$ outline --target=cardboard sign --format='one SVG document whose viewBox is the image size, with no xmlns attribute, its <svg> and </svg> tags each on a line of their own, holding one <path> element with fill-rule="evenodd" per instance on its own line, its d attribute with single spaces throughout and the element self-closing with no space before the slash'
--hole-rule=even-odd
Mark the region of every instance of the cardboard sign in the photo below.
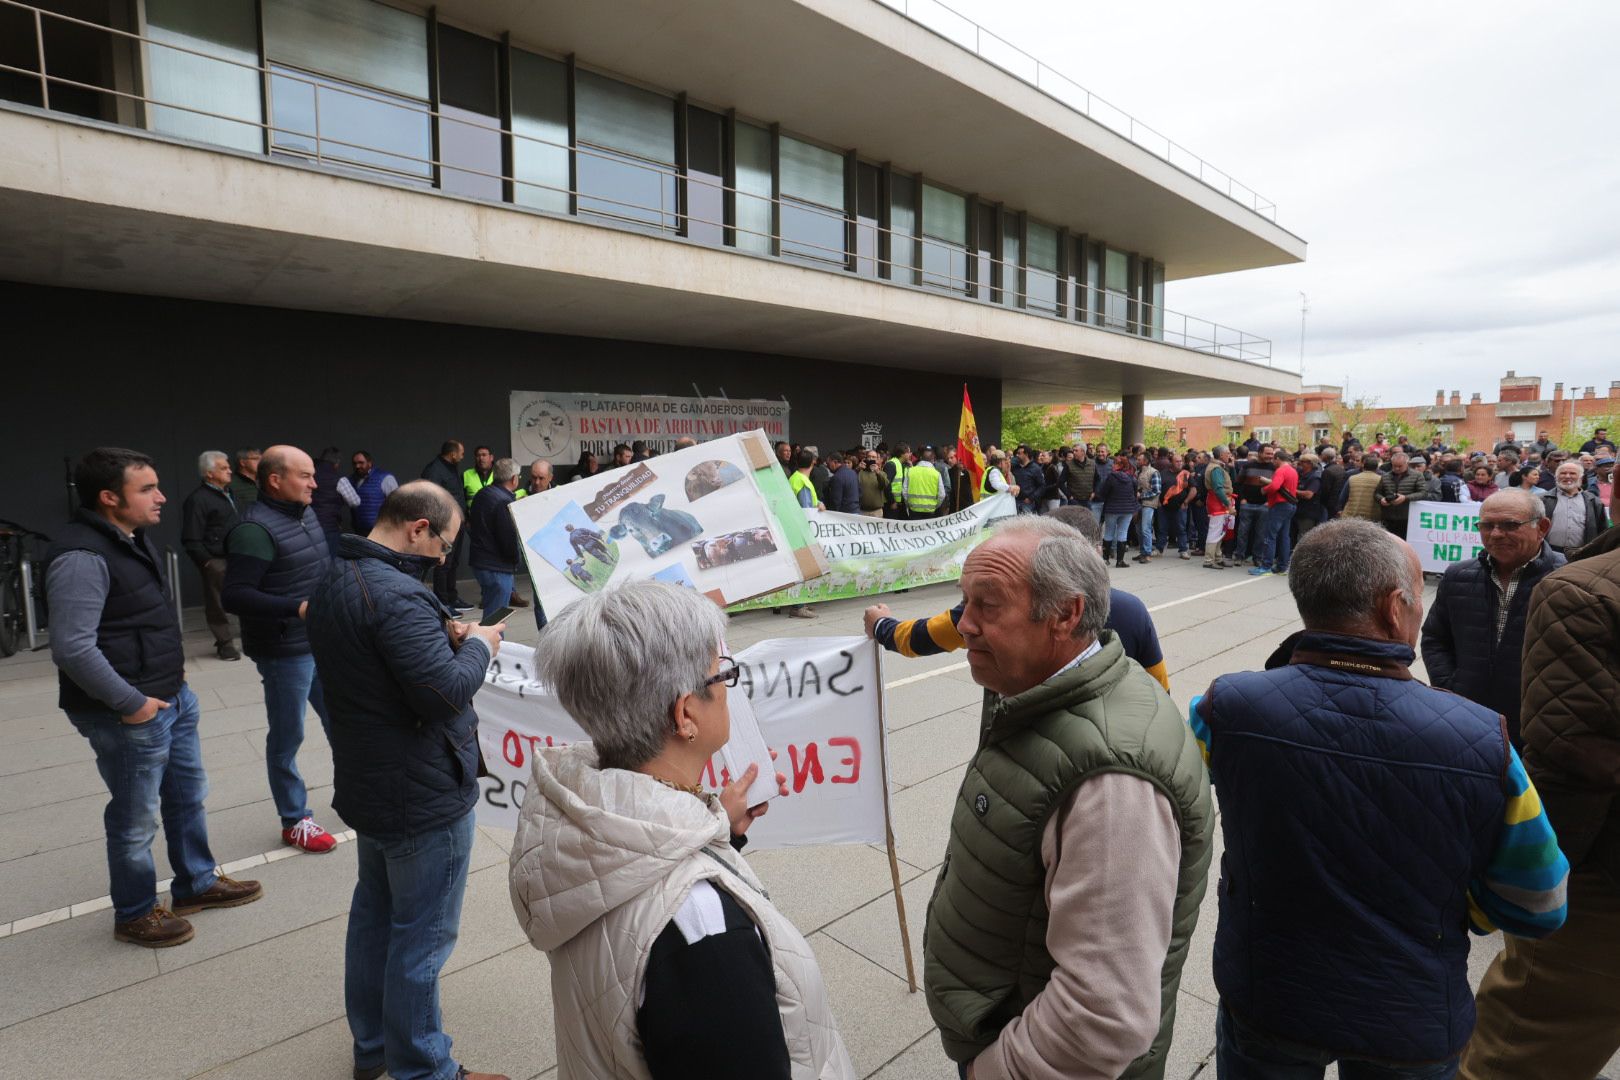
<svg viewBox="0 0 1620 1080">
<path fill-rule="evenodd" d="M 1478 529 L 1480 503 L 1447 503 L 1422 501 L 1411 503 L 1408 521 L 1407 542 L 1417 552 L 1423 571 L 1442 573 L 1451 565 L 1478 557 L 1483 550 Z"/>
<path fill-rule="evenodd" d="M 767 640 L 735 656 L 742 671 L 738 686 L 730 690 L 734 718 L 740 707 L 752 707 L 765 742 L 779 753 L 775 768 L 787 776 L 790 796 L 772 801 L 769 812 L 749 829 L 750 849 L 832 843 L 885 843 L 887 833 L 885 744 L 883 739 L 881 654 L 875 643 L 863 636 Z M 482 751 L 491 775 L 482 779 L 477 819 L 483 824 L 513 829 L 530 783 L 535 748 L 587 741 L 587 734 L 532 675 L 533 650 L 507 642 L 491 665 L 476 702 Z M 704 774 L 703 783 L 715 791 L 731 780 L 719 754 Z"/>
<path fill-rule="evenodd" d="M 772 442 L 789 439 L 789 404 L 784 400 L 736 400 L 721 398 L 597 394 L 560 391 L 510 391 L 509 405 L 512 428 L 512 454 L 522 465 L 539 458 L 558 464 L 573 464 L 582 452 L 594 453 L 601 461 L 609 460 L 614 444 L 644 441 L 655 454 L 674 451 L 676 441 L 686 436 L 702 443 L 750 430 L 761 430 Z"/>
<path fill-rule="evenodd" d="M 546 611 L 553 616 L 580 597 L 632 579 L 651 578 L 696 589 L 725 606 L 817 576 L 825 570 L 825 559 L 763 434 L 748 432 L 586 477 L 513 502 L 510 507 L 532 581 Z"/>
</svg>

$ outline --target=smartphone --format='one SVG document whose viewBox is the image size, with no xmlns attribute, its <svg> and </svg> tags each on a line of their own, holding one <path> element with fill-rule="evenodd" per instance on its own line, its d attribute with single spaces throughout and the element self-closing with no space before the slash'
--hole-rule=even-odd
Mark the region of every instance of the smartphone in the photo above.
<svg viewBox="0 0 1620 1080">
<path fill-rule="evenodd" d="M 506 606 L 487 614 L 480 619 L 480 625 L 487 626 L 494 626 L 505 622 L 510 618 L 514 610 L 512 606 Z"/>
</svg>

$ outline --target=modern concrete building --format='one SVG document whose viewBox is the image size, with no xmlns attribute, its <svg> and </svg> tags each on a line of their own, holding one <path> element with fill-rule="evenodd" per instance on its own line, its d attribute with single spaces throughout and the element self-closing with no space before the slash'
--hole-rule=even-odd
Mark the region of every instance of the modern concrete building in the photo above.
<svg viewBox="0 0 1620 1080">
<path fill-rule="evenodd" d="M 987 442 L 1002 404 L 1118 399 L 1139 425 L 1144 399 L 1297 393 L 1299 379 L 1262 339 L 1165 308 L 1169 281 L 1302 260 L 1306 244 L 1277 224 L 1272 205 L 1173 142 L 971 24 L 925 25 L 878 0 L 446 0 L 433 6 L 365 0 L 0 0 L 0 303 L 6 312 L 8 440 L 0 462 L 0 514 L 44 527 L 63 514 L 62 461 L 97 443 L 134 445 L 156 454 L 174 497 L 189 489 L 197 452 L 282 441 L 365 449 L 400 475 L 414 475 L 447 436 L 508 450 L 511 390 L 787 399 L 792 439 L 850 446 L 875 428 L 891 439 L 954 438 L 961 382 L 971 389 Z"/>
</svg>

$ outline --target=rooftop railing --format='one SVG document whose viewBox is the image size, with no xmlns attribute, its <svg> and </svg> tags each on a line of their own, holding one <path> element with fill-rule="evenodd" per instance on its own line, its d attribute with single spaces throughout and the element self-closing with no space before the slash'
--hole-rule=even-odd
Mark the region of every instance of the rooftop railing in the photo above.
<svg viewBox="0 0 1620 1080">
<path fill-rule="evenodd" d="M 1080 280 L 1071 270 L 1010 262 L 938 237 L 889 229 L 870 219 L 784 196 L 767 196 L 605 148 L 545 140 L 513 129 L 435 110 L 424 102 L 346 84 L 278 64 L 256 65 L 45 10 L 13 0 L 0 0 L 0 7 L 31 12 L 37 44 L 38 70 L 0 63 L 0 72 L 36 79 L 43 108 L 50 109 L 52 87 L 92 92 L 150 110 L 170 110 L 254 131 L 269 158 L 308 164 L 354 177 L 434 190 L 445 173 L 481 178 L 502 185 L 500 204 L 517 210 L 584 220 L 853 276 L 1141 338 L 1260 366 L 1294 370 L 1286 358 L 1274 358 L 1270 340 Z M 265 90 L 263 121 L 49 73 L 43 31 L 45 19 L 57 19 L 149 48 L 164 49 L 257 73 Z M 653 181 L 658 193 L 657 203 L 622 199 L 608 192 L 505 173 L 334 134 L 331 121 L 323 121 L 322 94 L 395 111 L 386 115 L 512 139 L 512 161 L 520 144 L 570 154 L 576 176 L 582 158 Z M 276 87 L 307 90 L 313 101 L 307 128 L 274 122 Z M 718 218 L 690 209 L 694 201 L 731 207 Z M 561 208 L 554 212 L 521 203 L 542 192 Z"/>
<path fill-rule="evenodd" d="M 1276 204 L 1179 144 L 939 0 L 875 0 L 921 26 L 1017 78 L 1085 117 L 1097 122 L 1270 221 L 1276 222 Z"/>
</svg>

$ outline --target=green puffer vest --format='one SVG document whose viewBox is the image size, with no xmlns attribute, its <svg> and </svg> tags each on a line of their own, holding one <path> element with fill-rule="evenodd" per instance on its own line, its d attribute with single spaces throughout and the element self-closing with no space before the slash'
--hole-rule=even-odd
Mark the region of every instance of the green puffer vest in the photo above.
<svg viewBox="0 0 1620 1080">
<path fill-rule="evenodd" d="M 1130 1078 L 1162 1078 L 1173 1027 L 1180 977 L 1208 879 L 1214 815 L 1207 772 L 1191 729 L 1158 683 L 1124 653 L 1115 633 L 1104 630 L 1101 650 L 1086 662 L 1037 687 L 1005 700 L 987 692 L 978 750 L 968 768 L 953 811 L 950 842 L 928 911 L 924 943 L 926 997 L 949 1058 L 963 1063 L 979 1055 L 1046 985 L 1055 965 L 1045 946 L 1048 923 L 1040 842 L 1048 818 L 1082 782 L 1103 772 L 1121 772 L 1147 779 L 1167 797 L 1180 828 L 1181 852 L 1170 945 L 1161 973 L 1161 1022 L 1152 1047 L 1121 1075 Z"/>
</svg>

